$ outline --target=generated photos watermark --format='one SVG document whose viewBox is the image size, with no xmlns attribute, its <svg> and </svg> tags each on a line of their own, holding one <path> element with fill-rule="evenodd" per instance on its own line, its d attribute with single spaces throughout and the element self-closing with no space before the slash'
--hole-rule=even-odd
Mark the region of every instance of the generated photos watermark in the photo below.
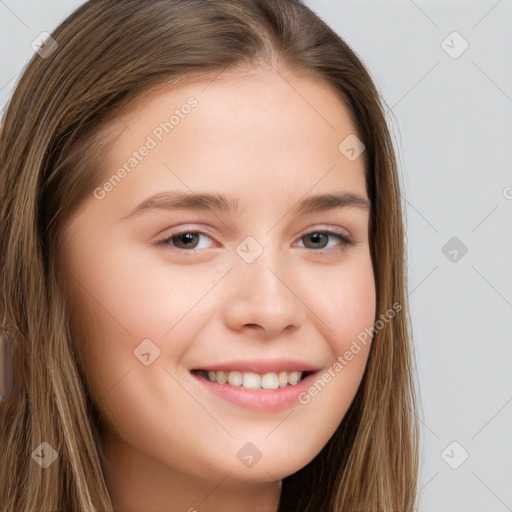
<svg viewBox="0 0 512 512">
<path fill-rule="evenodd" d="M 330 382 L 337 376 L 362 349 L 359 342 L 366 346 L 376 332 L 380 331 L 390 321 L 396 316 L 396 313 L 402 310 L 402 305 L 396 302 L 385 313 L 381 314 L 379 318 L 371 328 L 366 328 L 357 335 L 357 340 L 353 340 L 350 347 L 343 355 L 339 355 L 336 360 L 314 383 L 308 390 L 302 392 L 297 396 L 298 400 L 302 405 L 306 405 L 310 403 L 311 399 L 318 395 L 326 386 Z"/>
<path fill-rule="evenodd" d="M 132 154 L 112 176 L 105 181 L 102 186 L 95 188 L 93 194 L 95 198 L 101 200 L 119 184 L 133 169 L 137 167 L 142 160 L 149 155 L 151 151 L 157 147 L 164 139 L 187 115 L 191 113 L 193 108 L 197 107 L 198 101 L 193 95 L 182 105 L 174 110 L 174 112 L 167 121 L 162 122 L 152 130 L 151 134 L 147 136 L 145 142 L 138 149 L 133 151 Z"/>
</svg>

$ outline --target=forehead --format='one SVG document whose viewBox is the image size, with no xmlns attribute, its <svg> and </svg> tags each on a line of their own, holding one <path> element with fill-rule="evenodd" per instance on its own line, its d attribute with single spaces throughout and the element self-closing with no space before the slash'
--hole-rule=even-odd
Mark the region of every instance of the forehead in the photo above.
<svg viewBox="0 0 512 512">
<path fill-rule="evenodd" d="M 104 133 L 109 140 L 104 157 L 104 181 L 123 168 L 123 179 L 108 196 L 118 198 L 117 204 L 139 202 L 149 195 L 169 189 L 188 191 L 220 192 L 239 197 L 243 194 L 242 206 L 249 202 L 265 199 L 273 209 L 308 193 L 324 193 L 334 189 L 365 196 L 364 158 L 348 159 L 340 150 L 340 142 L 356 134 L 350 113 L 334 89 L 316 77 L 261 67 L 247 72 L 237 71 L 214 77 L 198 79 L 153 91 L 141 97 L 118 115 Z"/>
<path fill-rule="evenodd" d="M 173 113 L 178 114 L 181 121 L 184 116 L 179 112 L 193 96 L 199 107 L 193 109 L 191 119 L 185 123 L 174 122 L 173 135 L 181 131 L 186 124 L 205 127 L 197 137 L 208 131 L 210 136 L 225 135 L 228 130 L 235 128 L 249 127 L 256 137 L 256 128 L 263 135 L 285 128 L 279 135 L 290 140 L 293 135 L 303 134 L 313 141 L 316 132 L 338 132 L 337 136 L 356 133 L 351 113 L 335 88 L 310 72 L 300 72 L 287 69 L 275 69 L 267 65 L 251 66 L 247 65 L 212 75 L 194 74 L 188 78 L 184 77 L 144 92 L 127 104 L 105 128 L 105 139 L 127 141 L 134 132 L 151 133 L 155 127 L 155 122 L 164 123 L 172 118 Z M 297 122 L 299 115 L 302 121 Z"/>
</svg>

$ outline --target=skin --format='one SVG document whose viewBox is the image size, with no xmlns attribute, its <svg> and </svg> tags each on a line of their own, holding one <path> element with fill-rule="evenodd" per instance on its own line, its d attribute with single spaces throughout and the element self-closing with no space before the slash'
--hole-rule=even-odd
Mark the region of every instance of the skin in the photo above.
<svg viewBox="0 0 512 512">
<path fill-rule="evenodd" d="M 104 176 L 106 181 L 146 140 L 148 135 L 193 95 L 199 103 L 127 176 L 100 200 L 90 194 L 69 222 L 61 255 L 72 314 L 74 337 L 91 395 L 102 416 L 101 444 L 106 456 L 105 475 L 116 511 L 265 512 L 277 510 L 281 480 L 302 468 L 316 456 L 335 431 L 353 399 L 362 378 L 370 345 L 365 346 L 307 405 L 298 403 L 277 412 L 252 411 L 231 403 L 203 389 L 188 370 L 234 359 L 298 358 L 326 371 L 364 329 L 372 326 L 375 319 L 375 285 L 368 238 L 369 209 L 349 207 L 298 215 L 290 210 L 307 195 L 345 191 L 367 198 L 362 156 L 351 162 L 337 149 L 341 141 L 356 132 L 347 109 L 329 85 L 309 76 L 262 67 L 227 74 L 212 81 L 198 81 L 155 93 L 109 126 Z M 123 219 L 136 205 L 155 193 L 172 190 L 229 193 L 240 200 L 240 213 L 193 210 L 154 210 Z M 160 356 L 147 367 L 134 356 L 134 350 L 147 337 L 160 349 Z M 263 253 L 250 265 L 236 253 L 236 248 L 249 235 L 261 246 Z M 249 441 L 263 454 L 254 466 L 248 469 L 235 454 Z M 183 230 L 205 233 L 178 247 L 157 242 Z M 354 242 L 347 246 L 334 235 L 318 239 L 304 235 L 310 230 L 338 229 Z"/>
</svg>

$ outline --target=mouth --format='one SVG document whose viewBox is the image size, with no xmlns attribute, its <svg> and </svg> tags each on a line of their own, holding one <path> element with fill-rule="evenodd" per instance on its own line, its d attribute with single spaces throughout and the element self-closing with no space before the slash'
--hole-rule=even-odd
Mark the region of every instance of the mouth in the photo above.
<svg viewBox="0 0 512 512">
<path fill-rule="evenodd" d="M 321 366 L 314 366 L 305 360 L 280 358 L 269 360 L 240 360 L 207 365 L 188 369 L 194 381 L 198 386 L 198 393 L 205 393 L 209 401 L 212 396 L 215 401 L 219 399 L 223 402 L 228 402 L 239 407 L 263 413 L 275 413 L 296 406 L 300 403 L 298 397 L 308 389 L 321 371 Z"/>
<path fill-rule="evenodd" d="M 227 371 L 221 370 L 198 369 L 190 371 L 191 373 L 212 383 L 235 387 L 238 387 L 253 390 L 276 390 L 295 386 L 310 375 L 315 371 L 306 371 L 296 370 L 288 371 L 286 370 L 274 371 L 263 373 L 249 372 L 238 370 L 233 370 Z"/>
</svg>

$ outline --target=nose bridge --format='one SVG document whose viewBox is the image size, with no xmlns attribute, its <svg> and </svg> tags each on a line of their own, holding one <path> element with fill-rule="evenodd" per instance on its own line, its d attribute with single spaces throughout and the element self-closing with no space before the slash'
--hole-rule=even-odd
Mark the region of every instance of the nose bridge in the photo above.
<svg viewBox="0 0 512 512">
<path fill-rule="evenodd" d="M 260 298 L 267 298 L 268 302 L 273 301 L 278 302 L 289 299 L 288 295 L 290 292 L 284 283 L 286 282 L 286 274 L 283 270 L 285 267 L 284 261 L 285 255 L 277 247 L 268 245 L 263 248 L 259 257 L 252 263 L 247 265 L 244 271 L 251 283 L 248 289 L 252 290 L 254 295 L 260 294 Z"/>
<path fill-rule="evenodd" d="M 299 298 L 295 288 L 294 278 L 296 274 L 290 266 L 288 251 L 283 251 L 281 246 L 275 242 L 275 236 L 264 236 L 263 244 L 248 236 L 237 248 L 237 252 L 241 260 L 238 265 L 235 278 L 236 282 L 232 290 L 230 303 L 227 309 L 228 321 L 233 328 L 240 328 L 245 325 L 258 326 L 270 334 L 275 335 L 290 326 L 298 327 L 304 320 L 304 305 Z"/>
<path fill-rule="evenodd" d="M 288 294 L 291 293 L 285 284 L 287 280 L 293 279 L 290 266 L 289 251 L 284 249 L 280 241 L 278 229 L 272 229 L 258 235 L 257 241 L 253 236 L 249 236 L 237 247 L 237 252 L 242 259 L 245 265 L 242 272 L 247 275 L 247 279 L 251 282 L 250 287 L 254 293 L 262 293 L 271 299 L 276 300 L 289 299 Z M 248 249 L 248 252 L 243 252 Z"/>
</svg>

